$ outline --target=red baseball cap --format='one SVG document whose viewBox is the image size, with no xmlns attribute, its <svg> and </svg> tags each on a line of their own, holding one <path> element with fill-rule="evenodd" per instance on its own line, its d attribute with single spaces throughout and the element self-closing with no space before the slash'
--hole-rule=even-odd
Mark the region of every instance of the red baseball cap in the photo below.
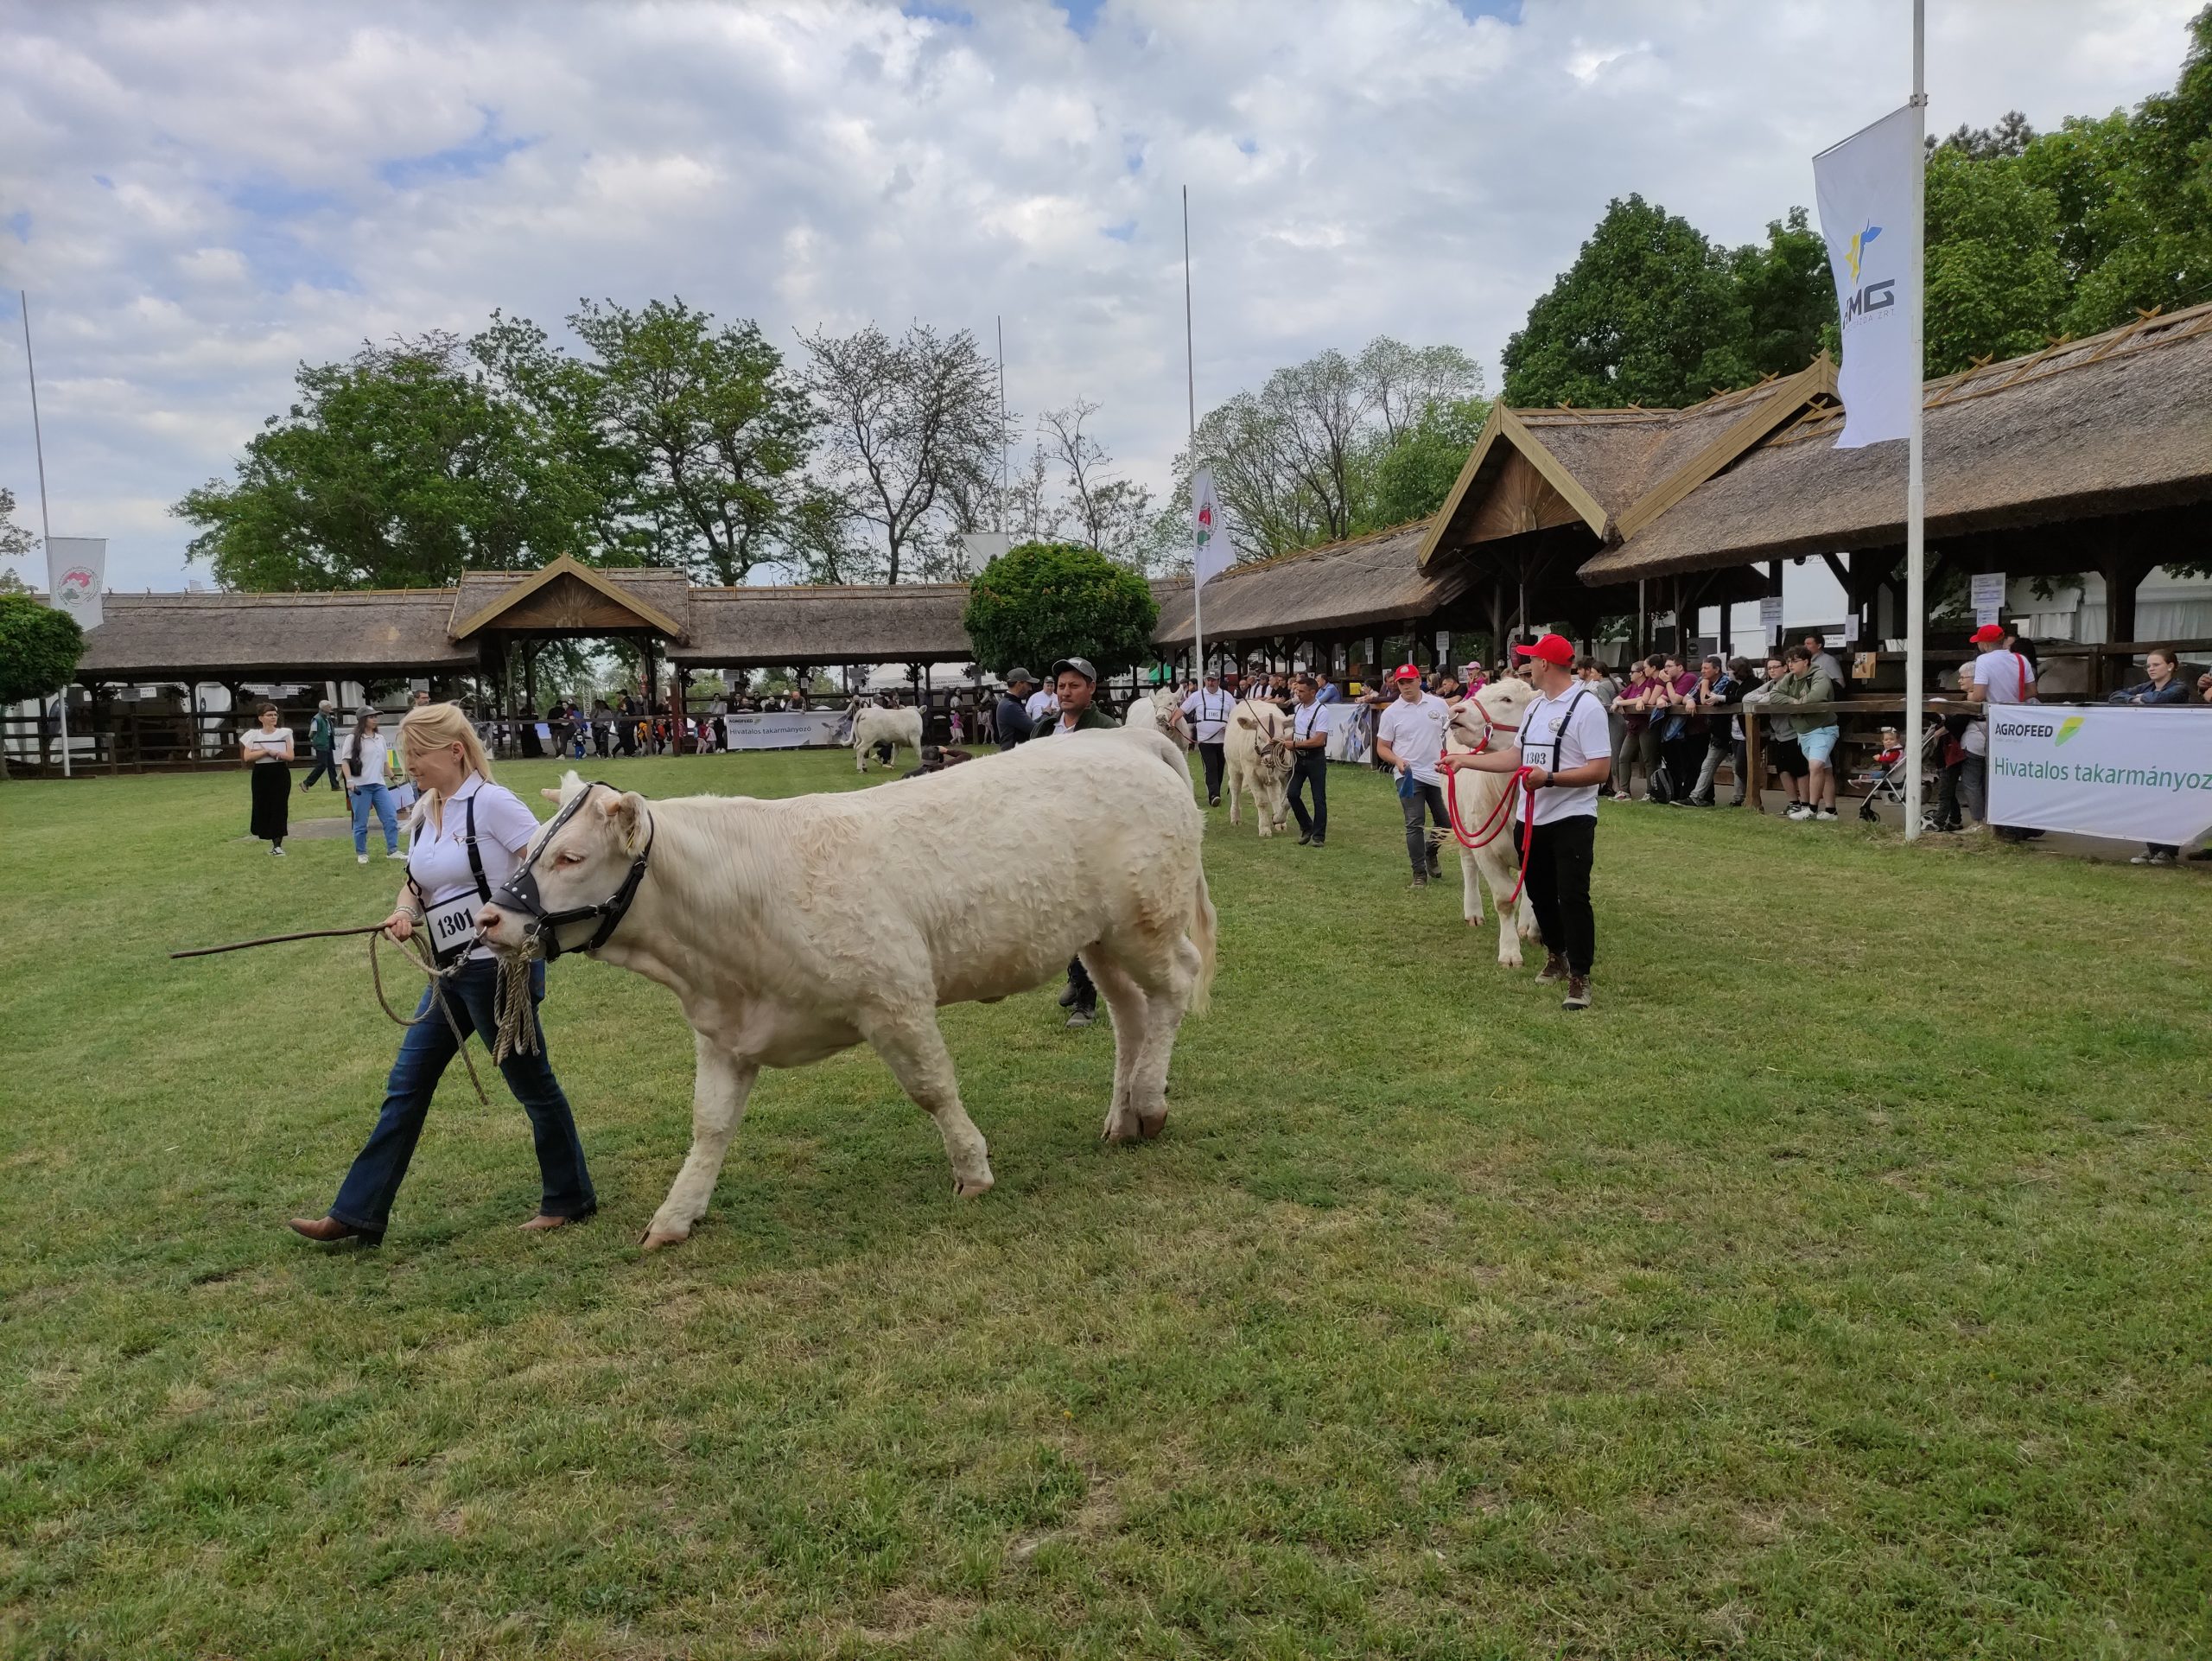
<svg viewBox="0 0 2212 1661">
<path fill-rule="evenodd" d="M 1979 627 L 1970 638 L 1970 643 L 1978 645 L 1999 641 L 2003 639 L 2005 631 L 1996 624 L 1987 624 Z"/>
<path fill-rule="evenodd" d="M 1393 681 L 1420 680 L 1422 672 L 1413 664 L 1405 664 L 1394 671 Z"/>
<path fill-rule="evenodd" d="M 1516 656 L 1526 658 L 1533 657 L 1558 667 L 1570 667 L 1574 660 L 1574 651 L 1570 642 L 1555 633 L 1545 634 L 1532 645 L 1516 645 L 1512 648 Z"/>
</svg>

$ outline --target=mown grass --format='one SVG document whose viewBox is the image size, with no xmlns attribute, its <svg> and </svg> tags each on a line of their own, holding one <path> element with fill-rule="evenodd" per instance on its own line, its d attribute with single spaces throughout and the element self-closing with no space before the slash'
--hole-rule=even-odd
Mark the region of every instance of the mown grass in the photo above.
<svg viewBox="0 0 2212 1661">
<path fill-rule="evenodd" d="M 1337 769 L 1332 845 L 1319 854 L 1214 824 L 1207 856 L 1224 934 L 1215 1013 L 1186 1027 L 1161 1142 L 1100 1146 L 1111 1035 L 1065 1034 L 1048 992 L 944 1016 L 971 1112 L 991 1140 L 997 1190 L 956 1203 L 937 1135 L 865 1053 L 763 1079 L 708 1219 L 687 1246 L 647 1259 L 634 1245 L 686 1143 L 691 1046 L 673 1003 L 645 982 L 577 959 L 556 965 L 545 1017 L 605 1207 L 586 1228 L 522 1237 L 537 1192 L 523 1116 L 449 1077 L 382 1251 L 308 1249 L 281 1221 L 324 1205 L 372 1117 L 397 1034 L 372 1006 L 359 945 L 307 945 L 172 965 L 167 948 L 381 915 L 395 869 L 311 841 L 278 863 L 246 842 L 240 777 L 0 786 L 0 1646 L 21 1655 L 327 1655 L 2191 1656 L 2209 1651 L 2207 1348 L 2208 893 L 2196 873 L 2084 865 L 2026 850 L 1916 850 L 1849 827 L 1609 805 L 1599 837 L 1599 1008 L 1573 1018 L 1458 921 L 1457 889 L 1407 890 L 1393 798 L 1373 775 Z M 849 765 L 811 754 L 611 764 L 610 776 L 653 794 L 851 787 Z"/>
</svg>

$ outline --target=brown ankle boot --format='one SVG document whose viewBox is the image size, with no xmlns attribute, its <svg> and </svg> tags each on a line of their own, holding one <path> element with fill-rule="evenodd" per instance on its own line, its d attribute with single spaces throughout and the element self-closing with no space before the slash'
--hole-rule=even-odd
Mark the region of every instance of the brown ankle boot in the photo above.
<svg viewBox="0 0 2212 1661">
<path fill-rule="evenodd" d="M 295 1218 L 289 1219 L 289 1227 L 306 1238 L 320 1243 L 329 1244 L 358 1238 L 372 1245 L 381 1238 L 380 1235 L 373 1236 L 332 1217 L 312 1219 Z"/>
<path fill-rule="evenodd" d="M 1568 978 L 1568 967 L 1563 953 L 1551 951 L 1548 955 L 1548 962 L 1536 977 L 1539 983 L 1556 983 Z"/>
<path fill-rule="evenodd" d="M 1561 1004 L 1563 1009 L 1571 1011 L 1587 1009 L 1592 1002 L 1589 977 L 1571 975 L 1568 979 L 1568 991 Z"/>
</svg>

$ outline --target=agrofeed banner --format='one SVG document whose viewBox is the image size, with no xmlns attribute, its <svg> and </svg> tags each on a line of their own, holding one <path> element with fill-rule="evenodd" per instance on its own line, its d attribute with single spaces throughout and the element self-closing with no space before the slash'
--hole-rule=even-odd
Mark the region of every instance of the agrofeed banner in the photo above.
<svg viewBox="0 0 2212 1661">
<path fill-rule="evenodd" d="M 2125 706 L 2077 708 L 2028 704 L 1988 706 L 1988 807 L 1992 824 L 2146 843 L 2185 845 L 2212 826 L 2212 710 Z"/>
</svg>

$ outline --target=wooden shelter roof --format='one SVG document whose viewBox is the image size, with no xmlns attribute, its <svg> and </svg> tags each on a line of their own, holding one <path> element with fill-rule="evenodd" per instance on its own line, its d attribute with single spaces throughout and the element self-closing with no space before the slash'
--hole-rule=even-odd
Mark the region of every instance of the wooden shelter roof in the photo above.
<svg viewBox="0 0 2212 1661">
<path fill-rule="evenodd" d="M 1927 531 L 1931 539 L 2212 500 L 2212 303 L 1928 382 L 1924 390 Z M 1907 455 L 1901 442 L 1840 451 L 1840 409 L 1811 408 L 1745 452 L 1734 463 L 1580 569 L 1583 581 L 1594 586 L 1838 550 L 1902 544 Z"/>
<path fill-rule="evenodd" d="M 1431 522 L 1424 519 L 1346 540 L 1236 566 L 1207 583 L 1204 596 L 1205 632 L 1210 640 L 1281 638 L 1425 617 L 1463 594 L 1472 579 L 1459 567 L 1424 573 L 1416 558 Z M 1162 605 L 1154 639 L 1162 645 L 1185 643 L 1192 639 L 1193 605 L 1187 580 L 1154 586 Z"/>
<path fill-rule="evenodd" d="M 77 677 L 81 679 L 247 678 L 302 672 L 350 677 L 475 668 L 479 658 L 474 645 L 453 640 L 447 629 L 456 591 L 445 589 L 285 594 L 198 593 L 137 595 L 111 592 L 102 597 L 104 624 L 88 633 Z"/>
<path fill-rule="evenodd" d="M 963 584 L 917 584 L 895 587 L 764 587 L 698 588 L 689 590 L 689 632 L 666 652 L 675 664 L 807 665 L 969 661 L 973 650 L 962 622 L 969 592 Z"/>
<path fill-rule="evenodd" d="M 1792 377 L 1771 379 L 1676 410 L 1511 409 L 1496 404 L 1449 495 L 1431 524 L 1418 553 L 1421 570 L 1430 570 L 1440 552 L 1471 553 L 1485 544 L 1580 522 L 1595 544 L 1633 534 L 1779 427 L 1835 398 L 1834 367 L 1824 356 Z"/>
<path fill-rule="evenodd" d="M 564 553 L 535 571 L 465 573 L 452 602 L 450 632 L 455 640 L 465 640 L 487 627 L 531 631 L 602 633 L 626 629 L 646 630 L 677 640 L 686 634 L 690 586 L 683 571 L 663 568 L 602 569 L 589 567 Z"/>
</svg>

